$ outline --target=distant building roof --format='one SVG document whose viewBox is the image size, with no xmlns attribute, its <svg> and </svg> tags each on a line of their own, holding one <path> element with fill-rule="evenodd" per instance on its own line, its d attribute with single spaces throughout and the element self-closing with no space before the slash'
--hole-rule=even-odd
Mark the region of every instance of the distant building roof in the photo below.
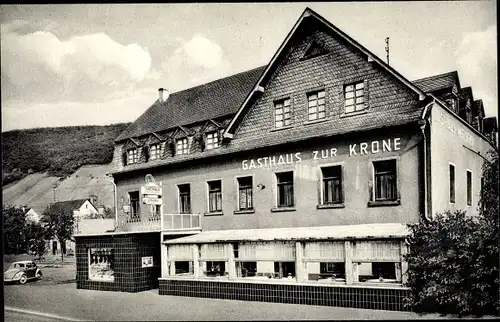
<svg viewBox="0 0 500 322">
<path fill-rule="evenodd" d="M 61 201 L 53 204 L 48 207 L 56 211 L 59 211 L 65 213 L 73 213 L 73 211 L 78 209 L 87 201 L 88 201 L 92 204 L 90 200 L 91 199 L 77 199 L 75 200 Z"/>
<path fill-rule="evenodd" d="M 419 79 L 413 81 L 412 83 L 418 87 L 425 92 L 434 92 L 442 89 L 449 88 L 453 87 L 458 81 L 458 75 L 457 71 L 454 71 L 446 73 L 437 75 Z"/>
<path fill-rule="evenodd" d="M 115 143 L 132 137 L 136 137 L 150 133 L 167 130 L 183 125 L 191 124 L 237 113 L 239 108 L 265 68 L 264 66 L 243 72 L 211 82 L 181 91 L 173 93 L 163 102 L 157 101 L 133 123 L 115 139 Z"/>
</svg>

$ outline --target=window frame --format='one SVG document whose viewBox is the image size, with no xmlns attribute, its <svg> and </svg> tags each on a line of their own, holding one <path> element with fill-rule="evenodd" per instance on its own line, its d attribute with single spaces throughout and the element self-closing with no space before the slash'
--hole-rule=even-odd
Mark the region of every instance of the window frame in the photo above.
<svg viewBox="0 0 500 322">
<path fill-rule="evenodd" d="M 221 215 L 223 211 L 223 182 L 222 178 L 216 178 L 214 179 L 206 180 L 206 185 L 207 209 L 207 213 L 204 215 Z M 210 209 L 210 183 L 214 183 L 212 182 L 220 182 L 220 189 L 221 201 L 220 210 L 216 210 L 212 211 Z"/>
<path fill-rule="evenodd" d="M 137 218 L 141 218 L 141 203 L 140 192 L 139 190 L 135 190 L 133 191 L 129 191 L 127 192 L 130 210 L 128 217 L 130 219 Z M 137 193 L 137 200 L 133 199 L 131 195 L 133 193 Z M 133 205 L 135 201 L 137 206 L 137 210 L 134 214 L 134 207 Z"/>
<path fill-rule="evenodd" d="M 161 158 L 161 143 L 154 143 L 149 145 L 149 159 L 150 161 L 157 160 Z M 153 147 L 155 147 L 154 151 L 156 151 L 153 154 Z"/>
<path fill-rule="evenodd" d="M 139 161 L 139 148 L 135 147 L 136 148 L 130 148 L 126 150 L 127 154 L 127 165 L 133 164 L 137 164 Z M 132 151 L 132 155 L 131 154 Z M 130 157 L 132 156 L 132 158 Z"/>
<path fill-rule="evenodd" d="M 320 187 L 319 192 L 320 192 L 319 201 L 319 206 L 326 207 L 330 207 L 343 206 L 345 201 L 344 177 L 344 162 L 340 163 L 333 163 L 323 164 L 318 166 L 319 170 L 319 183 Z M 325 179 L 323 173 L 323 168 L 332 168 L 334 167 L 340 167 L 340 186 L 341 194 L 340 198 L 341 198 L 340 202 L 325 203 L 325 188 L 324 183 Z"/>
<path fill-rule="evenodd" d="M 400 195 L 401 184 L 400 167 L 400 156 L 385 156 L 387 157 L 371 158 L 369 159 L 371 175 L 371 190 L 370 188 L 371 199 L 368 203 L 368 207 L 383 206 L 398 206 L 401 204 Z M 395 181 L 396 188 L 395 189 L 396 198 L 394 199 L 376 200 L 376 184 L 375 167 L 375 163 L 385 161 L 390 161 L 394 160 L 396 164 L 395 169 L 396 180 Z"/>
<path fill-rule="evenodd" d="M 237 198 L 236 197 L 237 204 L 237 212 L 253 212 L 255 208 L 254 205 L 254 198 L 255 194 L 254 193 L 254 175 L 243 175 L 241 176 L 236 176 L 235 179 L 237 190 L 237 194 L 236 192 Z M 245 178 L 250 178 L 251 180 L 250 190 L 251 192 L 251 207 L 243 208 L 239 207 L 241 206 L 240 201 L 240 189 L 241 191 L 240 179 L 244 179 Z M 247 188 L 248 190 L 248 185 Z"/>
<path fill-rule="evenodd" d="M 220 137 L 218 129 L 213 131 L 209 131 L 205 133 L 205 150 L 209 150 L 216 149 L 220 147 Z M 209 139 L 213 140 L 211 141 L 213 142 L 209 143 Z"/>
<path fill-rule="evenodd" d="M 448 188 L 449 192 L 448 197 L 449 203 L 454 204 L 456 203 L 456 166 L 454 163 L 450 162 L 448 164 L 448 183 L 449 181 Z M 453 166 L 453 183 L 451 176 L 452 173 L 451 170 Z"/>
<path fill-rule="evenodd" d="M 287 97 L 281 98 L 273 101 L 273 111 L 274 129 L 281 129 L 291 127 L 293 122 L 292 121 L 292 97 L 288 96 Z M 277 121 L 278 109 L 277 105 L 281 103 L 282 104 L 280 108 L 282 111 L 281 110 L 281 115 L 283 116 L 282 120 Z M 280 126 L 277 125 L 277 122 L 282 122 L 282 125 Z M 289 118 L 284 118 L 287 113 L 289 114 Z M 285 107 L 288 107 L 288 112 L 285 112 Z M 289 104 L 290 105 L 285 105 L 285 104 L 288 100 Z M 286 121 L 289 121 L 289 123 L 285 125 Z"/>
<path fill-rule="evenodd" d="M 181 214 L 191 214 L 192 212 L 191 193 L 191 184 L 189 183 L 180 183 L 175 186 L 177 186 L 178 204 L 178 213 Z M 188 194 L 189 206 L 189 212 L 182 212 L 182 206 L 181 208 L 182 203 L 180 186 L 188 186 L 189 190 Z"/>
<path fill-rule="evenodd" d="M 279 210 L 277 211 L 281 210 L 294 209 L 296 206 L 295 185 L 295 171 L 292 169 L 284 169 L 273 173 L 274 175 L 274 183 L 275 205 L 274 209 Z M 292 174 L 292 199 L 293 205 L 279 206 L 279 187 L 278 176 L 285 173 L 289 173 L 291 172 Z"/>
<path fill-rule="evenodd" d="M 366 84 L 365 80 L 356 81 L 347 83 L 343 85 L 343 89 L 342 93 L 343 97 L 343 103 L 344 115 L 351 115 L 365 111 L 367 108 L 365 97 L 366 99 Z M 347 92 L 348 94 L 347 87 L 353 86 L 353 98 L 347 98 Z M 358 97 L 355 93 L 360 89 L 356 89 L 356 85 L 363 84 L 362 91 L 364 92 Z M 363 102 L 356 104 L 356 99 L 363 97 Z M 353 99 L 353 104 L 347 105 L 347 99 Z M 349 106 L 353 106 L 354 109 L 352 111 L 348 111 L 347 108 Z M 357 108 L 358 106 L 362 106 L 361 110 Z"/>
<path fill-rule="evenodd" d="M 466 169 L 466 198 L 467 206 L 472 206 L 473 202 L 473 171 L 470 169 Z M 469 172 L 470 174 L 470 182 L 469 179 Z"/>
<path fill-rule="evenodd" d="M 314 90 L 315 91 L 310 91 L 306 94 L 307 102 L 307 118 L 306 122 L 315 122 L 324 120 L 327 118 L 326 103 L 326 90 L 327 89 L 323 88 L 322 89 Z M 316 102 L 316 105 L 312 108 L 316 108 L 316 112 L 312 113 L 310 111 L 311 108 L 310 103 L 312 102 Z M 316 94 L 316 99 L 312 100 L 309 98 Z M 321 112 L 317 109 L 321 106 L 324 108 Z M 319 104 L 319 99 L 323 99 L 323 104 Z M 317 117 L 311 120 L 311 115 L 315 115 Z M 323 117 L 320 118 L 319 115 L 322 111 Z M 320 97 L 320 93 L 324 93 L 322 97 Z"/>
<path fill-rule="evenodd" d="M 189 141 L 187 137 L 183 137 L 175 140 L 175 155 L 185 155 L 189 154 Z M 179 149 L 179 141 L 181 144 L 181 149 Z"/>
</svg>

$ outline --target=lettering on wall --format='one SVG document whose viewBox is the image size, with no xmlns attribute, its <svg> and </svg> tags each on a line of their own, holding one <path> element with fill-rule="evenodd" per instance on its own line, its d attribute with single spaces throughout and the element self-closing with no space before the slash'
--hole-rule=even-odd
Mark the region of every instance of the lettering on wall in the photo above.
<svg viewBox="0 0 500 322">
<path fill-rule="evenodd" d="M 254 159 L 246 159 L 242 161 L 242 169 L 247 170 L 266 167 L 273 167 L 300 163 L 303 157 L 308 157 L 302 152 L 291 153 L 262 157 Z M 394 138 L 394 139 L 366 142 L 362 142 L 349 145 L 349 156 L 359 156 L 371 154 L 376 154 L 380 153 L 397 151 L 401 149 L 401 138 Z M 312 151 L 308 158 L 315 160 L 336 158 L 338 153 L 338 149 L 334 147 L 325 149 L 317 150 Z"/>
<path fill-rule="evenodd" d="M 441 126 L 446 128 L 452 133 L 458 135 L 458 137 L 469 144 L 471 147 L 474 146 L 474 140 L 473 136 L 469 134 L 466 130 L 462 129 L 461 129 L 451 120 L 454 119 L 450 116 L 444 115 L 446 114 L 441 111 L 437 110 L 436 117 L 435 121 L 441 125 Z"/>
</svg>

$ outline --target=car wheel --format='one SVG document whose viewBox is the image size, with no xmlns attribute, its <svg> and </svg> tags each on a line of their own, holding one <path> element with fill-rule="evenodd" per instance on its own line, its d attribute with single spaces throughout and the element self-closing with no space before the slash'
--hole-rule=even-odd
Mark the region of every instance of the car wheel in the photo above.
<svg viewBox="0 0 500 322">
<path fill-rule="evenodd" d="M 26 275 L 24 273 L 20 278 L 19 283 L 21 284 L 25 284 L 27 281 L 28 280 Z"/>
<path fill-rule="evenodd" d="M 38 280 L 42 280 L 43 278 L 43 274 L 40 272 L 38 272 L 36 277 L 37 277 Z"/>
</svg>

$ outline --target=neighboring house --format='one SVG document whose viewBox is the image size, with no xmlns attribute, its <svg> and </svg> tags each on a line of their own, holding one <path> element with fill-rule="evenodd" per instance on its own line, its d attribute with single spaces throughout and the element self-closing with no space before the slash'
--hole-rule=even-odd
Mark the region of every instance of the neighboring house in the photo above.
<svg viewBox="0 0 500 322">
<path fill-rule="evenodd" d="M 39 214 L 32 208 L 29 208 L 23 207 L 23 209 L 25 212 L 26 210 L 25 215 L 26 220 L 37 223 L 39 222 L 40 218 Z"/>
<path fill-rule="evenodd" d="M 471 87 L 462 88 L 456 72 L 410 81 L 353 39 L 312 10 L 306 8 L 268 65 L 168 95 L 160 88 L 158 100 L 116 139 L 112 169 L 118 204 L 116 230 L 106 234 L 75 237 L 80 251 L 77 255 L 77 288 L 135 292 L 158 287 L 160 294 L 307 304 L 404 310 L 403 300 L 409 290 L 405 286 L 408 225 L 447 209 L 462 209 L 475 216 L 481 191 L 481 168 L 488 151 L 496 147 L 497 118 L 485 118 L 483 102 L 473 95 Z"/>
<path fill-rule="evenodd" d="M 99 212 L 92 202 L 90 198 L 86 199 L 82 199 L 63 201 L 57 202 L 49 206 L 53 210 L 68 214 L 73 214 L 75 219 L 74 230 L 75 228 L 75 233 L 79 230 L 78 226 L 79 222 L 83 219 L 89 219 L 100 218 Z M 66 252 L 67 249 L 75 250 L 74 241 L 67 241 L 66 245 L 61 246 L 57 239 L 52 239 L 48 241 L 48 252 L 54 255 L 56 254 L 60 254 L 61 251 Z"/>
</svg>

